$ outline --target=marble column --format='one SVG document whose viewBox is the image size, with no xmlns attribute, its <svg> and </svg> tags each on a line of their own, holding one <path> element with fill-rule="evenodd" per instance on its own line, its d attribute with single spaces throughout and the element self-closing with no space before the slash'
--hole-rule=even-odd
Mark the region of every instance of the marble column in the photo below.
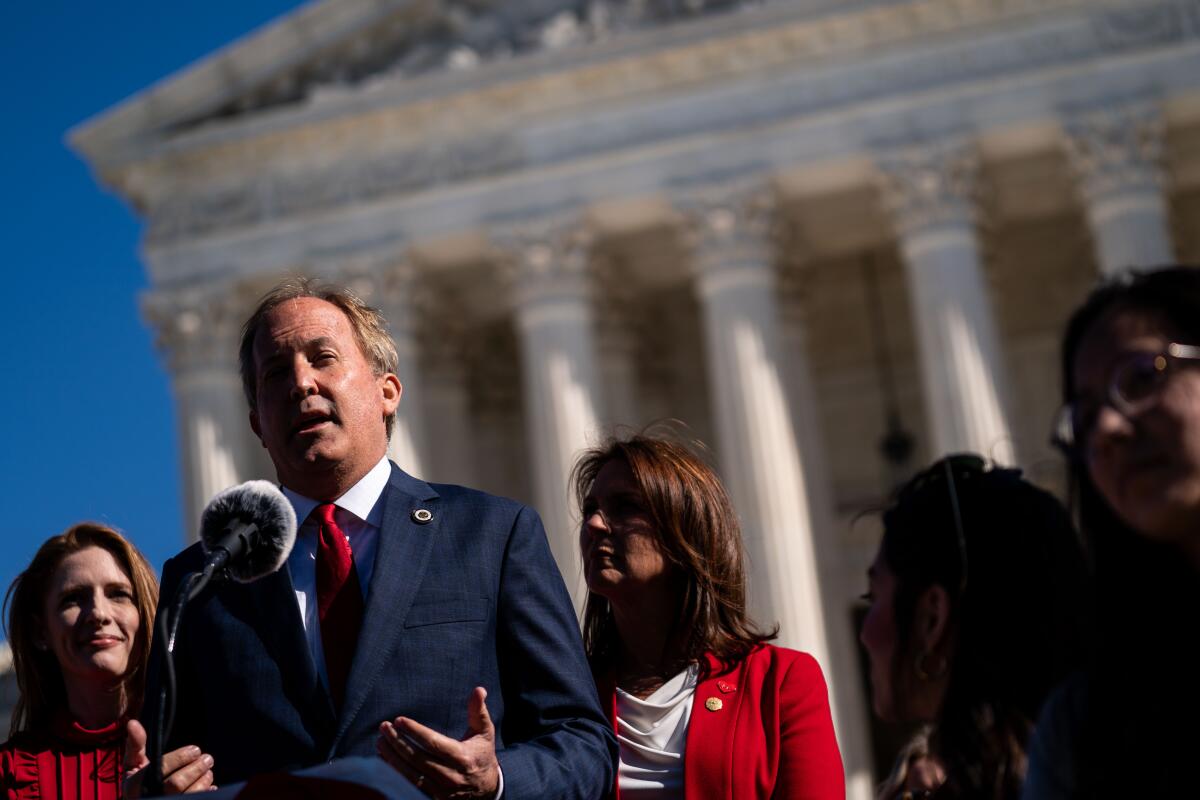
<svg viewBox="0 0 1200 800">
<path fill-rule="evenodd" d="M 248 423 L 248 407 L 241 385 L 237 361 L 238 335 L 242 317 L 224 294 L 177 293 L 159 292 L 147 296 L 143 303 L 144 316 L 156 332 L 159 345 L 167 357 L 175 399 L 183 475 L 182 493 L 185 535 L 189 542 L 197 539 L 201 512 L 214 494 L 255 474 L 252 448 L 260 446 Z"/>
<path fill-rule="evenodd" d="M 349 287 L 384 315 L 397 352 L 397 374 L 403 388 L 399 406 L 389 440 L 388 457 L 412 476 L 425 477 L 427 462 L 424 385 L 418 361 L 417 284 L 414 267 L 399 257 L 381 259 L 364 267 L 343 272 L 342 278 Z"/>
<path fill-rule="evenodd" d="M 579 515 L 569 489 L 569 474 L 581 450 L 599 440 L 600 400 L 587 265 L 587 245 L 570 226 L 543 232 L 525 233 L 516 245 L 513 296 L 522 361 L 526 423 L 535 475 L 535 494 L 554 555 L 578 610 L 586 597 L 578 548 Z"/>
<path fill-rule="evenodd" d="M 712 204 L 693 213 L 693 266 L 705 333 L 708 378 L 715 411 L 720 466 L 743 525 L 750 566 L 750 605 L 757 620 L 780 622 L 782 642 L 808 651 L 824 664 L 828 663 L 827 633 L 819 588 L 819 571 L 813 536 L 813 510 L 806 487 L 809 467 L 798 445 L 788 388 L 787 369 L 807 371 L 804 353 L 788 353 L 786 368 L 781 348 L 774 273 L 764 219 L 748 217 L 744 205 L 735 200 L 729 205 Z"/>
<path fill-rule="evenodd" d="M 1113 276 L 1132 267 L 1153 267 L 1174 261 L 1167 206 L 1163 192 L 1163 153 L 1164 125 L 1161 111 L 1155 106 L 1136 104 L 1072 115 L 1065 120 L 1067 158 L 1076 176 L 1087 219 L 1095 242 L 1097 260 L 1103 275 Z"/>
<path fill-rule="evenodd" d="M 971 450 L 1002 464 L 1012 464 L 1015 458 L 1005 399 L 1007 388 L 998 332 L 985 280 L 976 229 L 973 195 L 979 159 L 970 147 L 956 142 L 887 151 L 879 156 L 883 201 L 896 230 L 905 266 L 912 314 L 915 325 L 932 456 Z"/>
<path fill-rule="evenodd" d="M 701 201 L 692 210 L 693 266 L 705 333 L 708 378 L 716 415 L 718 452 L 723 476 L 742 522 L 748 560 L 749 605 L 754 618 L 765 624 L 779 622 L 781 644 L 810 652 L 820 663 L 830 687 L 830 698 L 848 777 L 848 797 L 865 800 L 871 796 L 870 754 L 848 607 L 837 604 L 827 608 L 821 584 L 822 551 L 833 550 L 831 497 L 822 468 L 814 397 L 809 391 L 795 397 L 790 387 L 812 383 L 805 349 L 785 350 L 768 226 L 769 210 L 755 193 L 719 194 Z"/>
</svg>

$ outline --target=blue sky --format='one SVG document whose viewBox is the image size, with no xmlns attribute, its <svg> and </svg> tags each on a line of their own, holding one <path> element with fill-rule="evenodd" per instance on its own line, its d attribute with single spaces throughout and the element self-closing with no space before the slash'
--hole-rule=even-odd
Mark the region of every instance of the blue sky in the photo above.
<svg viewBox="0 0 1200 800">
<path fill-rule="evenodd" d="M 0 586 L 6 588 L 44 539 L 83 519 L 99 520 L 125 531 L 157 568 L 182 545 L 183 527 L 175 419 L 166 372 L 138 310 L 137 298 L 148 283 L 137 253 L 141 226 L 123 203 L 99 187 L 84 164 L 64 144 L 65 131 L 142 88 L 301 4 L 295 0 L 71 0 L 0 3 L 0 96 L 5 106 L 0 163 L 0 227 L 3 237 L 4 314 L 10 324 L 1 384 L 6 401 L 16 396 L 3 429 L 0 464 L 5 499 L 0 544 Z"/>
</svg>

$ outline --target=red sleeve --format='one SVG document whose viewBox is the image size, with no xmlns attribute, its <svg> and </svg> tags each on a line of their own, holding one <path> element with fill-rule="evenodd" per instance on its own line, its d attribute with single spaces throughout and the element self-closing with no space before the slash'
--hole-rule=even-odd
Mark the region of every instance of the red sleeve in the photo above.
<svg viewBox="0 0 1200 800">
<path fill-rule="evenodd" d="M 36 757 L 33 753 L 19 749 L 11 741 L 0 746 L 0 797 L 4 800 L 18 800 L 29 795 L 30 789 L 36 789 L 37 776 Z"/>
<path fill-rule="evenodd" d="M 780 751 L 779 770 L 773 796 L 779 798 L 805 798 L 809 800 L 845 800 L 845 779 L 844 770 L 834 731 L 826 684 L 820 667 L 812 657 L 805 653 L 797 653 L 781 679 L 779 694 L 780 710 Z"/>
<path fill-rule="evenodd" d="M 6 800 L 10 800 L 12 796 L 13 773 L 14 768 L 11 750 L 7 744 L 0 748 L 0 793 Z"/>
</svg>

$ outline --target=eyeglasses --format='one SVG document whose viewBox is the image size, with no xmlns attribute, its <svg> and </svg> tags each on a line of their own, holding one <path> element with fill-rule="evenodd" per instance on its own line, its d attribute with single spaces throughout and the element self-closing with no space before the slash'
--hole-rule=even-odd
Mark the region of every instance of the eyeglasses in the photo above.
<svg viewBox="0 0 1200 800">
<path fill-rule="evenodd" d="M 1145 351 L 1128 353 L 1117 360 L 1112 367 L 1104 399 L 1098 402 L 1064 404 L 1057 412 L 1051 436 L 1051 442 L 1071 457 L 1085 455 L 1082 451 L 1091 436 L 1099 413 L 1104 405 L 1108 405 L 1127 418 L 1132 418 L 1156 403 L 1176 363 L 1182 360 L 1192 361 L 1200 360 L 1200 346 L 1171 343 L 1161 352 Z"/>
</svg>

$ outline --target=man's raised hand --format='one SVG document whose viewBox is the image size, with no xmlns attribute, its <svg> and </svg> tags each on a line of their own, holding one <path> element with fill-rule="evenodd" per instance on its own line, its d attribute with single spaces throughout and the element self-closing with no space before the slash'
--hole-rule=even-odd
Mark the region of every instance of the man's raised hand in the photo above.
<svg viewBox="0 0 1200 800">
<path fill-rule="evenodd" d="M 495 752 L 495 729 L 485 703 L 487 693 L 483 687 L 475 687 L 468 701 L 468 732 L 461 741 L 443 735 L 404 716 L 381 723 L 376 748 L 379 755 L 431 798 L 493 798 L 499 789 L 500 771 Z"/>
</svg>

